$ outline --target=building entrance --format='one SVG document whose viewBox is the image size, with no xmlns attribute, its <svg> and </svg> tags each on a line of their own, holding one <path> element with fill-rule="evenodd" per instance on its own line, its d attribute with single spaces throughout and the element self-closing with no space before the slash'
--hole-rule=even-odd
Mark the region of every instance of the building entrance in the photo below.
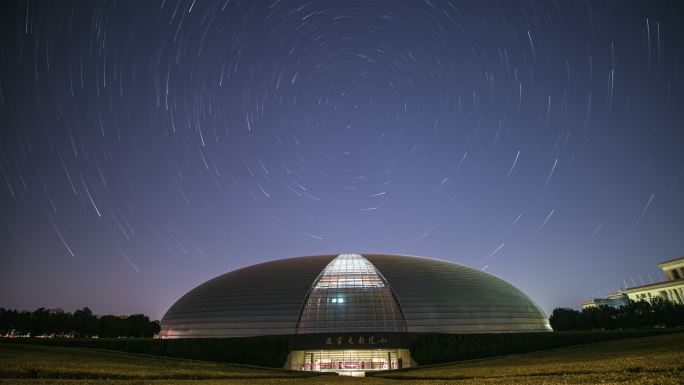
<svg viewBox="0 0 684 385">
<path fill-rule="evenodd" d="M 344 375 L 362 375 L 367 371 L 373 371 L 399 369 L 403 367 L 403 361 L 397 349 L 374 349 L 372 350 L 308 350 L 304 352 L 304 360 L 300 370 L 309 371 L 334 372 Z"/>
</svg>

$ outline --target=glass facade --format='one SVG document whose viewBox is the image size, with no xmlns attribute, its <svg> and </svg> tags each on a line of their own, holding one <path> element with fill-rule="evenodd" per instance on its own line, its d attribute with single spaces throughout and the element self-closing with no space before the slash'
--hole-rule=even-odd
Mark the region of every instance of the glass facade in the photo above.
<svg viewBox="0 0 684 385">
<path fill-rule="evenodd" d="M 296 333 L 361 332 L 371 331 L 378 332 L 406 332 L 406 327 L 402 314 L 387 282 L 374 265 L 360 254 L 341 254 L 335 258 L 325 267 L 312 286 L 302 311 Z"/>
<path fill-rule="evenodd" d="M 309 371 L 336 372 L 343 374 L 346 372 L 362 372 L 380 370 L 401 369 L 404 365 L 402 359 L 398 353 L 397 349 L 377 349 L 373 350 L 326 350 L 306 351 L 304 354 L 304 361 L 299 370 Z"/>
<path fill-rule="evenodd" d="M 366 332 L 370 334 L 386 332 L 388 336 L 420 332 L 458 333 L 542 332 L 551 330 L 548 319 L 535 303 L 521 291 L 505 281 L 479 270 L 445 261 L 426 258 L 385 254 L 328 254 L 271 261 L 238 269 L 205 282 L 187 293 L 170 308 L 161 320 L 162 335 L 169 338 L 216 338 L 300 334 L 295 340 L 312 342 L 298 346 L 301 351 L 312 348 L 359 349 L 358 343 L 330 346 L 324 342 L 327 337 L 345 337 Z M 403 342 L 377 346 L 383 348 L 402 348 Z"/>
</svg>

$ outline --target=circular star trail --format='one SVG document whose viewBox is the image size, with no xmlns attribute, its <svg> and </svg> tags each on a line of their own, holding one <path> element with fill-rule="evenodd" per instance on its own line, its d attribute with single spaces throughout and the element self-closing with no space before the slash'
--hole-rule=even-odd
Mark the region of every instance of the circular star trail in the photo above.
<svg viewBox="0 0 684 385">
<path fill-rule="evenodd" d="M 89 306 L 99 313 L 144 312 L 158 318 L 174 299 L 198 283 L 234 268 L 277 258 L 311 254 L 353 252 L 388 252 L 431 256 L 469 265 L 500 275 L 528 292 L 548 311 L 556 306 L 576 306 L 580 298 L 603 295 L 630 280 L 660 279 L 655 263 L 682 254 L 684 222 L 683 8 L 679 2 L 399 1 L 164 1 L 7 1 L 2 6 L 0 73 L 0 306 L 20 308 Z"/>
</svg>

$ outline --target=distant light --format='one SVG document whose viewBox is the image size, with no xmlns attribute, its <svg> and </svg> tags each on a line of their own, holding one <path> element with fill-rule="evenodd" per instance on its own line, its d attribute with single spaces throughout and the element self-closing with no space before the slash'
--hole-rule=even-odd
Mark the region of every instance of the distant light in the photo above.
<svg viewBox="0 0 684 385">
<path fill-rule="evenodd" d="M 342 303 L 344 302 L 344 298 L 338 298 L 337 301 L 338 303 Z"/>
</svg>

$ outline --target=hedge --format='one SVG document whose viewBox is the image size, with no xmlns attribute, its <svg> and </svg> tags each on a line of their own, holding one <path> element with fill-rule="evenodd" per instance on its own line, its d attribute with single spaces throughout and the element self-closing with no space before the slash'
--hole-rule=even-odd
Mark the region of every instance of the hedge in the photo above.
<svg viewBox="0 0 684 385">
<path fill-rule="evenodd" d="M 216 362 L 252 365 L 265 367 L 282 368 L 286 361 L 289 351 L 289 336 L 261 336 L 259 337 L 233 338 L 204 338 L 160 339 L 130 338 L 103 338 L 97 339 L 75 338 L 24 338 L 0 339 L 2 342 L 33 344 L 66 347 L 75 347 L 110 350 L 141 354 L 171 357 Z"/>
<path fill-rule="evenodd" d="M 443 334 L 431 333 L 411 334 L 410 339 L 410 353 L 414 361 L 420 365 L 426 365 L 521 353 L 614 340 L 623 338 L 649 336 L 684 331 L 684 329 L 642 329 L 638 330 L 582 331 L 534 333 L 469 334 Z"/>
<path fill-rule="evenodd" d="M 251 365 L 276 368 L 283 368 L 290 350 L 292 336 L 262 336 L 239 338 L 156 339 L 133 338 L 101 339 L 59 338 L 44 339 L 24 338 L 0 339 L 1 342 L 20 343 L 112 350 L 133 353 L 217 362 Z M 591 331 L 579 331 L 532 333 L 472 334 L 454 334 L 418 333 L 409 335 L 409 347 L 412 359 L 420 365 L 426 365 L 536 351 L 634 337 L 650 336 L 668 333 L 684 331 L 680 329 L 654 329 Z"/>
</svg>

